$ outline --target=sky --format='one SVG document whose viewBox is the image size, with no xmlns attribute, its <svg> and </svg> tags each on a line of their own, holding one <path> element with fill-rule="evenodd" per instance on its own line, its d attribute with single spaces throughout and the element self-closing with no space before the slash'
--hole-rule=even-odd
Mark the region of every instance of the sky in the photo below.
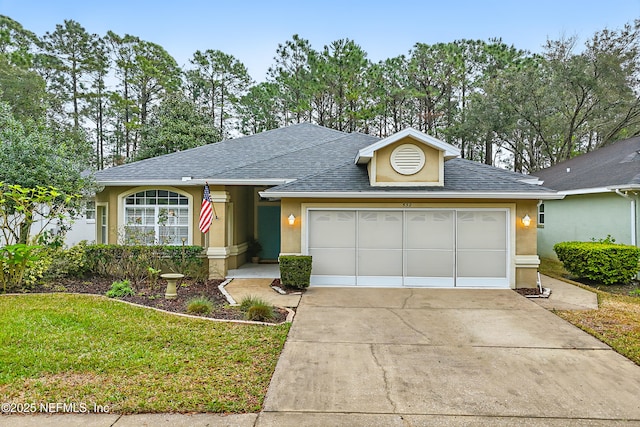
<svg viewBox="0 0 640 427">
<path fill-rule="evenodd" d="M 500 38 L 506 43 L 520 49 L 540 52 L 546 40 L 574 36 L 578 37 L 578 45 L 582 45 L 596 32 L 606 28 L 616 30 L 640 17 L 640 0 L 393 0 L 353 0 L 298 1 L 192 0 L 0 0 L 0 15 L 8 16 L 39 36 L 54 31 L 57 24 L 63 24 L 64 20 L 75 20 L 88 31 L 103 36 L 109 29 L 120 35 L 129 34 L 163 46 L 184 68 L 196 50 L 220 50 L 235 57 L 247 66 L 250 75 L 257 81 L 264 81 L 268 69 L 274 62 L 277 47 L 296 34 L 310 41 L 312 47 L 318 50 L 338 39 L 348 38 L 360 45 L 374 62 L 408 53 L 417 42 L 429 44 L 465 39 L 481 39 Z"/>
</svg>

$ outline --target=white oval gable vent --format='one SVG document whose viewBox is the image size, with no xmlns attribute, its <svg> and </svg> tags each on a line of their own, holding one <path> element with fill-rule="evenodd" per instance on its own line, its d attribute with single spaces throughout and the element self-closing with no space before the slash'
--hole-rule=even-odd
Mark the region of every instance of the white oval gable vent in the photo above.
<svg viewBox="0 0 640 427">
<path fill-rule="evenodd" d="M 424 167 L 425 161 L 425 156 L 423 151 L 415 145 L 411 144 L 403 144 L 393 150 L 391 156 L 391 165 L 395 171 L 403 175 L 411 175 L 417 173 Z"/>
</svg>

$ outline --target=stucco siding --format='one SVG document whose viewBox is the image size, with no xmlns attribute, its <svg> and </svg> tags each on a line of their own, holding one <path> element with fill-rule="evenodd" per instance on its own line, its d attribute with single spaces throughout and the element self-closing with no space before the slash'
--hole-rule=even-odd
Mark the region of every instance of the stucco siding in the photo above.
<svg viewBox="0 0 640 427">
<path fill-rule="evenodd" d="M 433 148 L 409 138 L 404 138 L 377 151 L 374 155 L 374 160 L 376 171 L 376 182 L 380 184 L 385 183 L 420 183 L 425 185 L 434 184 L 438 184 L 442 185 L 442 179 L 441 172 L 443 159 L 441 152 Z M 391 165 L 391 155 L 396 148 L 406 144 L 410 144 L 422 151 L 425 157 L 425 165 L 420 171 L 412 175 L 403 175 L 395 171 Z"/>
<path fill-rule="evenodd" d="M 542 257 L 556 258 L 553 248 L 554 244 L 565 241 L 589 241 L 593 239 L 604 239 L 609 235 L 616 240 L 616 243 L 631 244 L 631 201 L 613 193 L 600 193 L 585 195 L 570 195 L 561 200 L 547 200 L 544 204 L 544 211 L 545 219 L 543 228 L 538 228 L 538 254 Z"/>
</svg>

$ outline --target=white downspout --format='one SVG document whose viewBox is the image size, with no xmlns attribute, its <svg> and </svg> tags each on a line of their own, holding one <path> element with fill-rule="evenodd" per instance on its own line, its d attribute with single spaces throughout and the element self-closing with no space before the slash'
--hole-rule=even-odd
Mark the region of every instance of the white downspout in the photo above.
<svg viewBox="0 0 640 427">
<path fill-rule="evenodd" d="M 636 229 L 637 220 L 636 215 L 637 217 L 636 210 L 636 201 L 635 197 L 631 197 L 628 195 L 622 192 L 618 189 L 615 189 L 616 194 L 620 196 L 630 200 L 631 204 L 631 245 L 637 246 Z"/>
</svg>

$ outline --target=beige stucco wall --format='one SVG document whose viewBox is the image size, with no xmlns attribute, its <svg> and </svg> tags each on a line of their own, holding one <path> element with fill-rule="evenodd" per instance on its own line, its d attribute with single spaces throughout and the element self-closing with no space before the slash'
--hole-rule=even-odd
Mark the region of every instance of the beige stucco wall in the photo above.
<svg viewBox="0 0 640 427">
<path fill-rule="evenodd" d="M 302 204 L 305 200 L 297 199 L 281 199 L 281 254 L 300 254 L 301 252 L 302 226 L 304 218 L 302 216 Z M 288 215 L 293 214 L 296 218 L 293 226 L 288 223 Z"/>
<path fill-rule="evenodd" d="M 379 184 L 417 183 L 422 183 L 422 185 L 442 185 L 442 174 L 443 170 L 442 165 L 444 160 L 442 152 L 423 143 L 415 141 L 413 138 L 407 137 L 376 151 L 372 160 L 371 159 L 372 168 L 375 168 L 375 182 Z M 394 149 L 403 144 L 412 144 L 419 148 L 425 155 L 425 165 L 420 171 L 412 175 L 404 175 L 395 171 L 391 165 L 391 155 Z"/>
<path fill-rule="evenodd" d="M 392 201 L 380 199 L 357 200 L 329 199 L 325 200 L 313 199 L 282 199 L 282 205 L 281 254 L 302 254 L 303 230 L 307 230 L 304 224 L 304 214 L 306 209 L 315 207 L 336 208 L 380 208 L 403 209 L 432 208 L 508 208 L 511 214 L 511 253 L 513 287 L 535 287 L 537 274 L 536 236 L 537 230 L 535 222 L 536 205 L 537 201 L 521 200 L 484 200 L 480 201 L 471 199 L 445 200 L 425 200 L 421 199 Z M 521 219 L 527 213 L 532 219 L 531 225 L 526 229 L 522 223 Z M 290 226 L 286 218 L 292 212 L 296 217 L 295 225 Z"/>
<path fill-rule="evenodd" d="M 537 255 L 537 226 L 536 222 L 537 214 L 537 200 L 523 200 L 516 203 L 516 255 Z M 529 215 L 531 222 L 530 227 L 525 227 L 521 220 L 525 215 Z"/>
<path fill-rule="evenodd" d="M 524 200 L 518 202 L 516 206 L 516 213 L 515 217 L 516 223 L 516 261 L 520 260 L 521 262 L 516 269 L 516 288 L 531 288 L 537 285 L 538 260 L 537 253 L 537 200 Z M 522 222 L 522 218 L 527 214 L 531 220 L 530 227 L 525 227 Z"/>
</svg>

